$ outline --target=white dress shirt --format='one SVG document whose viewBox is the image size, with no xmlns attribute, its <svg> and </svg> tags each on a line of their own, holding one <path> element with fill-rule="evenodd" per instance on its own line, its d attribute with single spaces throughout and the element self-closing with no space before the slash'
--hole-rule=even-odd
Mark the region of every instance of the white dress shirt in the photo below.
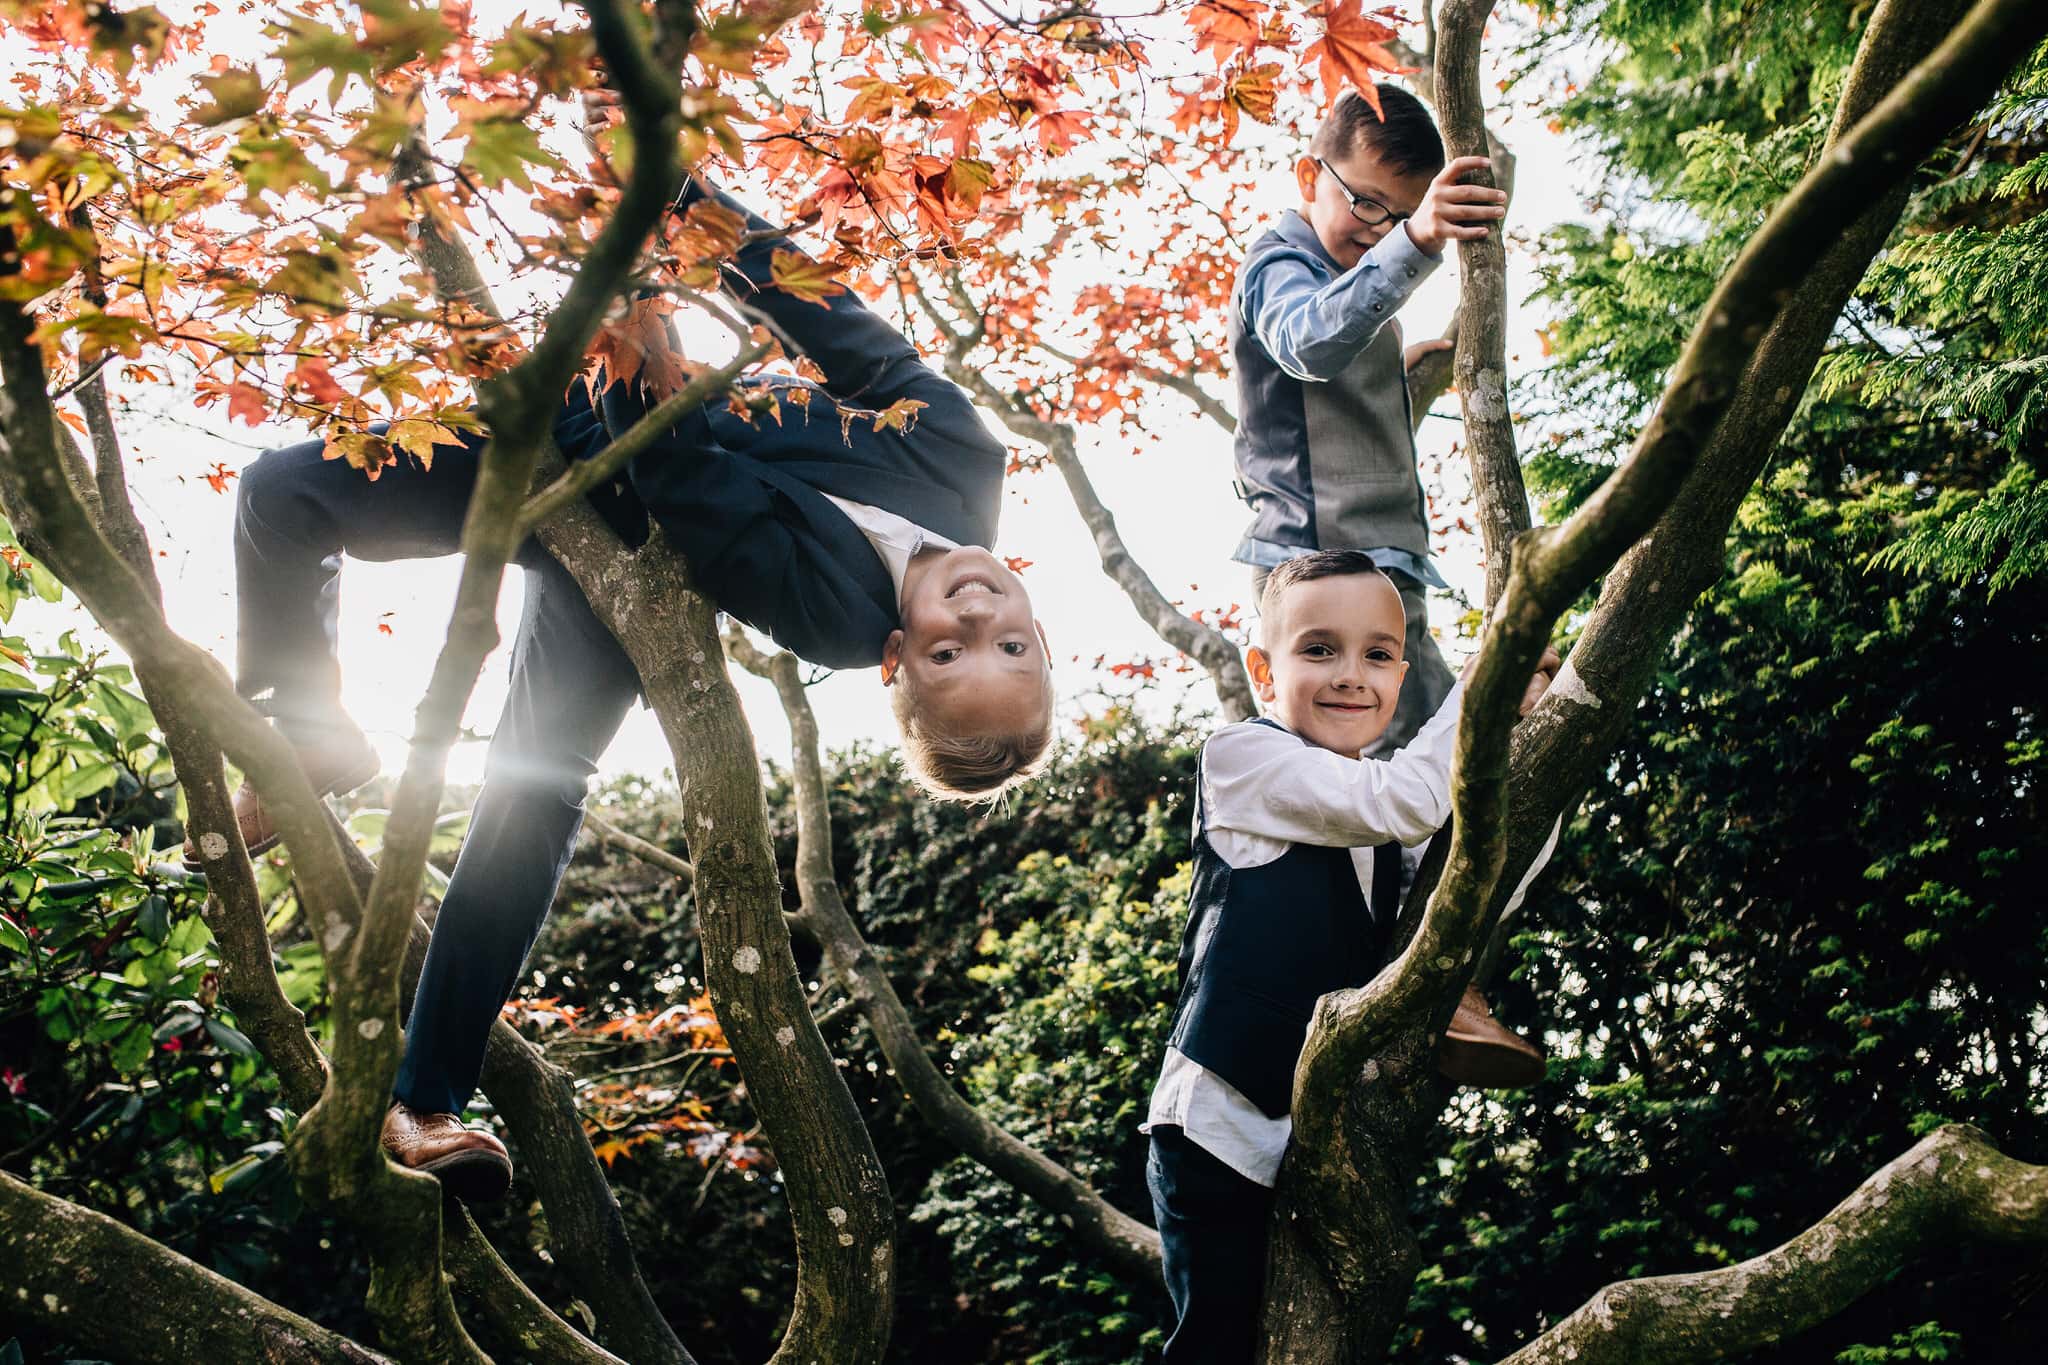
<svg viewBox="0 0 2048 1365">
<path fill-rule="evenodd" d="M 900 603 L 907 566 L 914 556 L 925 549 L 948 550 L 959 548 L 956 542 L 883 508 L 825 494 L 829 501 L 842 510 L 869 541 L 891 576 Z"/>
<path fill-rule="evenodd" d="M 1241 721 L 1215 732 L 1204 746 L 1201 763 L 1203 829 L 1216 855 L 1234 869 L 1274 862 L 1294 843 L 1347 848 L 1371 914 L 1392 917 L 1399 907 L 1371 905 L 1374 864 L 1380 844 L 1401 843 L 1403 892 L 1412 881 L 1431 837 L 1450 817 L 1449 775 L 1463 693 L 1460 681 L 1410 744 L 1387 759 L 1354 758 L 1302 742 L 1296 735 L 1267 725 Z M 1167 1124 L 1181 1128 L 1189 1140 L 1247 1178 L 1268 1188 L 1274 1184 L 1292 1129 L 1290 1116 L 1270 1117 L 1224 1079 L 1170 1046 L 1140 1131 Z M 1518 906 L 1556 844 L 1557 827 L 1517 888 L 1508 907 Z"/>
</svg>

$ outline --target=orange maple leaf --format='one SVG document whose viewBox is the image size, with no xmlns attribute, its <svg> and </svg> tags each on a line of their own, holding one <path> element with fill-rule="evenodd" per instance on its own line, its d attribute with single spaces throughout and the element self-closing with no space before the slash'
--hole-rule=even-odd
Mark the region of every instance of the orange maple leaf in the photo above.
<svg viewBox="0 0 2048 1365">
<path fill-rule="evenodd" d="M 238 477 L 238 471 L 231 470 L 223 463 L 217 463 L 203 476 L 205 481 L 217 494 L 226 492 L 227 481 Z"/>
<path fill-rule="evenodd" d="M 1197 34 L 1196 51 L 1212 50 L 1220 67 L 1232 56 L 1253 51 L 1258 44 L 1260 35 L 1260 17 L 1269 7 L 1260 0 L 1200 0 L 1187 15 L 1187 25 Z"/>
<path fill-rule="evenodd" d="M 239 381 L 232 384 L 228 391 L 230 416 L 252 426 L 262 425 L 267 412 L 267 404 L 261 391 L 253 386 Z"/>
<path fill-rule="evenodd" d="M 834 268 L 796 251 L 776 249 L 771 256 L 771 276 L 777 288 L 800 299 L 825 307 L 825 299 L 845 291 L 845 286 L 834 278 Z"/>
<path fill-rule="evenodd" d="M 1041 146 L 1052 152 L 1065 152 L 1086 135 L 1086 124 L 1093 114 L 1080 110 L 1061 110 L 1044 113 L 1038 122 L 1038 137 Z"/>
<path fill-rule="evenodd" d="M 1007 556 L 1004 561 L 1007 567 L 1014 573 L 1020 574 L 1035 562 L 1019 557 Z"/>
<path fill-rule="evenodd" d="M 1402 66 L 1382 44 L 1397 36 L 1392 28 L 1362 13 L 1362 0 L 1326 0 L 1321 12 L 1325 25 L 1324 37 L 1303 51 L 1303 60 L 1318 59 L 1327 102 L 1334 102 L 1348 80 L 1378 114 L 1379 108 L 1374 72 L 1405 74 L 1415 69 Z"/>
<path fill-rule="evenodd" d="M 661 296 L 630 300 L 623 313 L 604 322 L 587 353 L 587 368 L 592 371 L 601 369 L 609 382 L 637 384 L 658 401 L 672 395 L 687 383 L 694 370 L 676 350 L 666 319 L 676 305 Z"/>
</svg>

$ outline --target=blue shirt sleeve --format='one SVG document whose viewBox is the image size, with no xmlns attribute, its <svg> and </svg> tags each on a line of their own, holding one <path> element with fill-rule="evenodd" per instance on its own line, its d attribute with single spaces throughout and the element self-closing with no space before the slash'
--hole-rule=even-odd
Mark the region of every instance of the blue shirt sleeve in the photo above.
<svg viewBox="0 0 2048 1365">
<path fill-rule="evenodd" d="M 1242 305 L 1246 322 L 1279 366 L 1298 380 L 1324 382 L 1339 375 L 1441 261 L 1415 247 L 1404 224 L 1396 225 L 1355 267 L 1331 279 L 1325 262 L 1302 251 L 1277 250 L 1262 258 L 1244 280 Z"/>
</svg>

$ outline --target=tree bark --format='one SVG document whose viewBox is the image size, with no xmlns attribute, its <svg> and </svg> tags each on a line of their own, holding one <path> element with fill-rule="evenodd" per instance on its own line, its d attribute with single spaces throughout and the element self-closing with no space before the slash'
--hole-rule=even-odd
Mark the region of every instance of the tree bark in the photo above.
<svg viewBox="0 0 2048 1365">
<path fill-rule="evenodd" d="M 1934 1252 L 1943 1255 L 1960 1242 L 2038 1245 L 2048 1241 L 2048 1169 L 2006 1158 L 1976 1129 L 1950 1125 L 1939 1130 L 1872 1176 L 1820 1221 L 1780 1246 L 1738 1265 L 1715 1270 L 1625 1281 L 1609 1285 L 1575 1312 L 1503 1361 L 1503 1365 L 1677 1365 L 1724 1359 L 1788 1339 L 1834 1316 L 1889 1280 L 1900 1267 Z"/>
<path fill-rule="evenodd" d="M 0 1281 L 6 1288 L 6 1313 L 15 1320 L 30 1322 L 74 1345 L 117 1360 L 177 1365 L 210 1360 L 287 1365 L 393 1365 L 387 1358 L 281 1307 L 106 1216 L 44 1193 L 0 1172 Z"/>
<path fill-rule="evenodd" d="M 1505 335 L 1507 278 L 1504 232 L 1495 227 L 1483 239 L 1458 242 L 1461 296 L 1457 320 L 1454 367 L 1481 530 L 1486 574 L 1485 601 L 1489 609 L 1498 601 L 1506 580 L 1514 538 L 1531 525 L 1508 404 Z M 1434 92 L 1449 158 L 1489 154 L 1479 70 L 1480 41 L 1495 0 L 1447 0 L 1438 19 Z M 1467 174 L 1466 183 L 1494 186 L 1501 183 L 1490 170 Z"/>
</svg>

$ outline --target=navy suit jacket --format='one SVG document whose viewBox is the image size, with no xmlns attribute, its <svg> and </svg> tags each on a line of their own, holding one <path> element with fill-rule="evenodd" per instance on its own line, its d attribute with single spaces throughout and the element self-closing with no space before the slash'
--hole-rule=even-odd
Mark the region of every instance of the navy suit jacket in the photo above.
<svg viewBox="0 0 2048 1365">
<path fill-rule="evenodd" d="M 720 399 L 687 416 L 629 465 L 630 484 L 645 508 L 689 561 L 697 581 L 727 611 L 812 663 L 838 668 L 879 665 L 885 638 L 901 624 L 896 590 L 888 570 L 860 530 L 826 495 L 878 506 L 963 545 L 993 546 L 1007 456 L 960 389 L 924 365 L 909 342 L 846 290 L 821 305 L 782 292 L 767 284 L 773 250 L 793 250 L 785 238 L 746 245 L 725 272 L 724 286 L 742 307 L 824 371 L 823 384 L 782 377 L 753 381 L 781 390 L 780 417 L 739 415 Z M 652 405 L 634 386 L 613 383 L 601 395 L 605 425 L 616 438 Z M 924 403 L 906 432 L 879 430 L 866 418 L 843 424 L 833 401 L 878 411 L 906 397 Z M 749 233 L 773 232 L 772 225 L 749 213 Z M 796 389 L 807 390 L 807 403 L 792 401 Z M 693 183 L 684 203 L 704 195 Z"/>
</svg>

